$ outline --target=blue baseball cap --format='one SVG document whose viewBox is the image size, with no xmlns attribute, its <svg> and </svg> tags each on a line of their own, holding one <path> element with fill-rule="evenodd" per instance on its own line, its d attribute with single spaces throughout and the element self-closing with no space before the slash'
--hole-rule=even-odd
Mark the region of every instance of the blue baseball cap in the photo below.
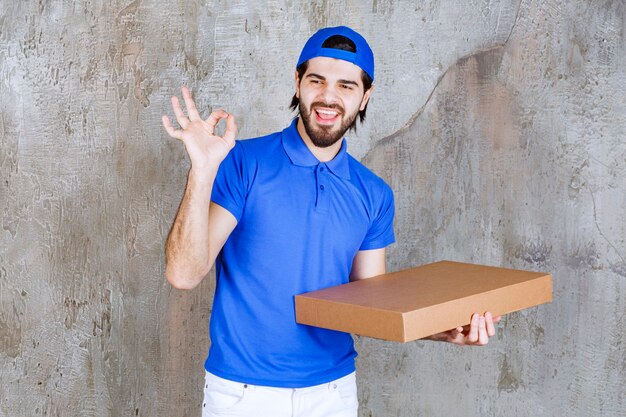
<svg viewBox="0 0 626 417">
<path fill-rule="evenodd" d="M 300 55 L 296 68 L 306 61 L 316 57 L 329 57 L 344 60 L 352 63 L 360 67 L 374 81 L 374 58 L 373 53 L 366 40 L 360 34 L 348 27 L 343 26 L 320 29 L 307 41 Z M 338 34 L 349 39 L 356 45 L 356 51 L 355 53 L 339 49 L 331 48 L 325 48 L 322 46 L 327 39 Z"/>
</svg>

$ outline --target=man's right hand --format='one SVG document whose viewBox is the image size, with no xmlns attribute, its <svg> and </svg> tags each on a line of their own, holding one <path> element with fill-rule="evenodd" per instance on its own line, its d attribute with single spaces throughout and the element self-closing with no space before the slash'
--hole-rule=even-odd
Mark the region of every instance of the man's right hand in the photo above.
<svg viewBox="0 0 626 417">
<path fill-rule="evenodd" d="M 177 121 L 182 129 L 174 129 L 168 117 L 163 114 L 162 119 L 164 128 L 171 137 L 181 140 L 184 144 L 191 160 L 192 170 L 198 173 L 204 173 L 216 170 L 235 144 L 235 136 L 237 128 L 234 116 L 222 110 L 213 111 L 205 121 L 201 118 L 188 88 L 182 86 L 182 92 L 188 116 L 184 112 L 177 96 L 173 96 L 171 100 L 174 113 Z M 214 130 L 220 119 L 226 119 L 226 131 L 222 137 L 215 135 Z"/>
</svg>

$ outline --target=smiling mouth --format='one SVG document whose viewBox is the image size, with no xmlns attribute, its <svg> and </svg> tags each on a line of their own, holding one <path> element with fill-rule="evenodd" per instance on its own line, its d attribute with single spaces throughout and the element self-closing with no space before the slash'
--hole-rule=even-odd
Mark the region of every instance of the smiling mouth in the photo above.
<svg viewBox="0 0 626 417">
<path fill-rule="evenodd" d="M 316 116 L 316 121 L 321 124 L 331 124 L 337 121 L 340 116 L 340 112 L 336 110 L 329 108 L 316 108 L 314 109 Z"/>
</svg>

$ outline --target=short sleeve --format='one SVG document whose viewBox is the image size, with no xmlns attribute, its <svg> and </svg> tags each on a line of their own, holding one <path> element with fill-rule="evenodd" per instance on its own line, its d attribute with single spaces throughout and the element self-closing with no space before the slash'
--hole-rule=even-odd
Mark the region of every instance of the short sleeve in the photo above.
<svg viewBox="0 0 626 417">
<path fill-rule="evenodd" d="M 235 146 L 221 163 L 213 186 L 211 200 L 227 210 L 239 221 L 242 215 L 245 204 L 245 200 L 247 193 L 247 170 L 243 146 L 238 140 Z"/>
<path fill-rule="evenodd" d="M 385 184 L 382 194 L 378 209 L 373 221 L 370 226 L 362 244 L 359 250 L 381 249 L 395 242 L 395 238 L 393 226 L 393 222 L 395 211 L 393 193 L 390 187 Z"/>
</svg>

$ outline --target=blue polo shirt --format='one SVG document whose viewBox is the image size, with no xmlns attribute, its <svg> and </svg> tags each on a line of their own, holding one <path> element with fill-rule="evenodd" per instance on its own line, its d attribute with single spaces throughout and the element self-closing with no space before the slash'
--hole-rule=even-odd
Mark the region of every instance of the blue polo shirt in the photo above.
<svg viewBox="0 0 626 417">
<path fill-rule="evenodd" d="M 263 137 L 238 142 L 221 164 L 213 188 L 212 201 L 230 211 L 238 222 L 216 260 L 217 282 L 210 324 L 211 346 L 205 365 L 206 370 L 225 379 L 258 385 L 293 388 L 317 385 L 345 376 L 355 370 L 354 359 L 356 355 L 351 334 L 297 324 L 295 320 L 294 295 L 348 283 L 353 259 L 357 251 L 382 248 L 394 242 L 393 224 L 394 208 L 392 191 L 386 183 L 347 153 L 345 138 L 338 156 L 327 163 L 320 162 L 308 149 L 297 131 L 296 120 L 285 130 Z"/>
</svg>

